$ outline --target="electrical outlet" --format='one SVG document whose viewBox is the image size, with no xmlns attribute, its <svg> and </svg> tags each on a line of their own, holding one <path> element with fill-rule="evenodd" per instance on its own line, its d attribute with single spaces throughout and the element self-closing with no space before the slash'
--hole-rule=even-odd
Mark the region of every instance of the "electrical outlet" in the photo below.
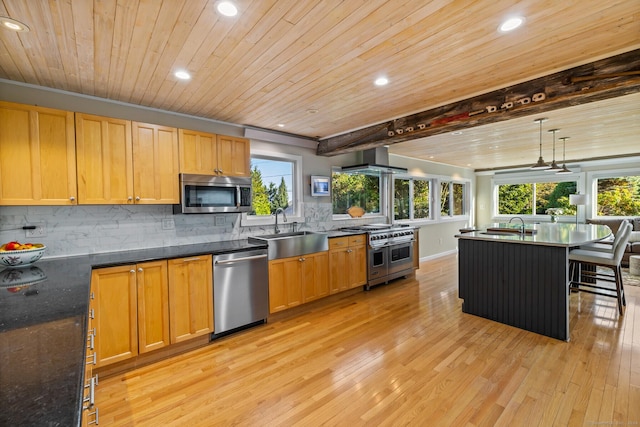
<svg viewBox="0 0 640 427">
<path fill-rule="evenodd" d="M 218 215 L 216 215 L 215 220 L 215 226 L 222 226 L 225 224 L 225 220 L 224 216 Z"/>
<path fill-rule="evenodd" d="M 25 230 L 27 232 L 25 233 L 27 238 L 35 238 L 46 237 L 47 235 L 46 230 L 43 224 L 38 224 L 35 229 L 31 229 Z"/>
<path fill-rule="evenodd" d="M 167 219 L 162 219 L 162 229 L 165 230 L 171 230 L 175 228 L 175 224 L 174 219 L 170 218 L 165 218 Z"/>
</svg>

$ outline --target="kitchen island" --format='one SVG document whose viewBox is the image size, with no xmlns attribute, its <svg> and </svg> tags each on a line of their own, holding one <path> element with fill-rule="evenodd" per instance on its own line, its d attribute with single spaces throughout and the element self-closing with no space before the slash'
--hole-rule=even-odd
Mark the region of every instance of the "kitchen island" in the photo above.
<svg viewBox="0 0 640 427">
<path fill-rule="evenodd" d="M 0 399 L 2 406 L 0 413 L 0 426 L 80 426 L 82 402 L 84 394 L 84 377 L 87 340 L 87 315 L 92 268 L 122 265 L 131 263 L 209 254 L 222 254 L 267 247 L 242 240 L 198 244 L 103 253 L 90 255 L 60 258 L 44 258 L 30 266 L 18 268 L 7 268 L 0 271 Z"/>
<path fill-rule="evenodd" d="M 459 297 L 464 300 L 461 311 L 565 341 L 569 341 L 569 286 L 568 255 L 571 248 L 604 239 L 612 234 L 608 227 L 599 225 L 550 223 L 546 224 L 527 224 L 523 234 L 515 230 L 521 224 L 493 224 L 485 229 L 457 235 L 459 264 Z M 490 230 L 512 228 L 503 232 Z"/>
</svg>

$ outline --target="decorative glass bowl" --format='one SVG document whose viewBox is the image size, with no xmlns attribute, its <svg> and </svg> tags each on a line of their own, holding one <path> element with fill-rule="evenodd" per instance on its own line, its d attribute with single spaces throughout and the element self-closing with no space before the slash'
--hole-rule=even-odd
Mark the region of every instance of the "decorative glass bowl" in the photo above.
<svg viewBox="0 0 640 427">
<path fill-rule="evenodd" d="M 36 248 L 23 250 L 0 251 L 0 264 L 5 266 L 14 267 L 26 266 L 34 263 L 40 259 L 45 254 L 46 246 Z"/>
</svg>

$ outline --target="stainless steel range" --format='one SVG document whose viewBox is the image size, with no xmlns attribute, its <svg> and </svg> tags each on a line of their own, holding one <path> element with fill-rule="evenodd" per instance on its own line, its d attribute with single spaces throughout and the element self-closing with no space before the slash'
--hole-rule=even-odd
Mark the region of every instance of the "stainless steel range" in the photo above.
<svg viewBox="0 0 640 427">
<path fill-rule="evenodd" d="M 377 284 L 386 283 L 391 280 L 403 276 L 407 276 L 413 272 L 413 257 L 414 227 L 384 224 L 372 224 L 342 229 L 349 231 L 366 231 L 368 239 L 367 263 L 368 261 L 366 290 Z"/>
</svg>

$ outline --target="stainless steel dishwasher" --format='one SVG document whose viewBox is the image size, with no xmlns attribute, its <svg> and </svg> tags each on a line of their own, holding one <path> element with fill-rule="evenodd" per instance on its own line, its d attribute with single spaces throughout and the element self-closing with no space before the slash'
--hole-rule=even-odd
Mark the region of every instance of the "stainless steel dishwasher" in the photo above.
<svg viewBox="0 0 640 427">
<path fill-rule="evenodd" d="M 217 255 L 213 256 L 214 332 L 212 338 L 236 329 L 257 323 L 265 323 L 269 310 L 268 272 L 267 249 L 258 249 Z"/>
</svg>

